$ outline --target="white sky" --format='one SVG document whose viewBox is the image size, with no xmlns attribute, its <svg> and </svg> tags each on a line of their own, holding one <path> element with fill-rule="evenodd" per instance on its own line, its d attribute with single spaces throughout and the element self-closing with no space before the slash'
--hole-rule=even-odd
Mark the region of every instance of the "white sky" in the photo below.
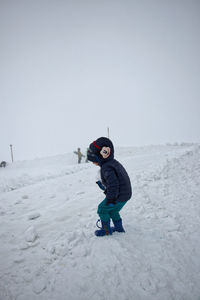
<svg viewBox="0 0 200 300">
<path fill-rule="evenodd" d="M 79 146 L 84 150 L 92 140 L 106 135 L 107 126 L 110 126 L 110 134 L 115 146 L 157 144 L 171 142 L 200 142 L 200 63 L 199 59 L 200 47 L 200 0 L 195 0 L 83 0 L 0 0 L 0 138 L 0 160 L 10 161 L 10 144 L 13 144 L 15 160 L 19 160 L 65 153 L 75 150 Z"/>
</svg>

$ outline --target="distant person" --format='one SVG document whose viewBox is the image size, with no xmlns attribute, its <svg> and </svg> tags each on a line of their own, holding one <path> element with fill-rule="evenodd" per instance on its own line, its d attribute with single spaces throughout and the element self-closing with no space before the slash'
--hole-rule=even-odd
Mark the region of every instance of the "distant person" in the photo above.
<svg viewBox="0 0 200 300">
<path fill-rule="evenodd" d="M 3 161 L 0 163 L 0 167 L 4 167 L 5 168 L 7 164 L 5 161 Z"/>
<path fill-rule="evenodd" d="M 88 163 L 88 154 L 89 148 L 87 148 L 86 154 L 86 158 L 85 162 Z"/>
<path fill-rule="evenodd" d="M 125 169 L 118 161 L 114 159 L 114 147 L 110 139 L 102 137 L 97 139 L 97 140 L 90 144 L 88 154 L 88 160 L 92 162 L 96 165 L 100 167 L 101 181 L 96 182 L 100 188 L 105 192 L 106 198 L 99 204 L 97 212 L 100 218 L 101 224 L 100 228 L 97 221 L 97 226 L 101 229 L 94 232 L 96 236 L 100 236 L 111 235 L 114 231 L 121 232 L 125 232 L 119 212 L 124 206 L 131 197 L 132 193 L 131 183 L 128 175 Z M 110 219 L 112 219 L 114 226 L 112 229 L 110 226 Z"/>
<path fill-rule="evenodd" d="M 76 153 L 78 157 L 78 164 L 80 164 L 83 156 L 84 157 L 86 156 L 82 154 L 80 148 L 78 148 L 77 151 L 74 151 L 75 155 Z"/>
</svg>

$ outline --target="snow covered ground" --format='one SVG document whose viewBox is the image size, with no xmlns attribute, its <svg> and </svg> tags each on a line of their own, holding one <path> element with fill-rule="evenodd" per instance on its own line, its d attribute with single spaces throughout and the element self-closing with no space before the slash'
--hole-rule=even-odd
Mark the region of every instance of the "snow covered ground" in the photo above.
<svg viewBox="0 0 200 300">
<path fill-rule="evenodd" d="M 99 202 L 103 200 L 103 195 L 95 183 L 98 167 L 88 163 L 77 165 L 75 155 L 71 154 L 28 161 L 18 162 L 0 170 L 0 300 L 69 300 L 200 300 L 200 185 L 200 145 L 181 145 L 153 146 L 138 148 L 122 148 L 116 150 L 116 158 L 124 164 L 131 178 L 134 195 L 121 212 L 126 233 L 115 233 L 111 236 L 97 238 L 93 233 L 96 229 L 95 225 L 97 218 L 96 210 Z"/>
</svg>

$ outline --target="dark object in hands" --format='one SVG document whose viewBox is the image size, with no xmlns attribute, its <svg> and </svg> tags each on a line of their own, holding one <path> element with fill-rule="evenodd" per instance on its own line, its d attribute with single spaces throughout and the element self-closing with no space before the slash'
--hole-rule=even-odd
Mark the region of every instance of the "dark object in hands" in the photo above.
<svg viewBox="0 0 200 300">
<path fill-rule="evenodd" d="M 97 181 L 96 183 L 99 187 L 101 189 L 104 191 L 105 191 L 105 187 L 104 186 L 101 182 L 102 181 Z"/>
</svg>

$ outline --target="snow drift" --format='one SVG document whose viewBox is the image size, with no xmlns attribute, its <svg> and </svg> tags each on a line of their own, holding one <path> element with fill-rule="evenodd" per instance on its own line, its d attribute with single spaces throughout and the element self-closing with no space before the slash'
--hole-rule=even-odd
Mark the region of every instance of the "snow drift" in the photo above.
<svg viewBox="0 0 200 300">
<path fill-rule="evenodd" d="M 103 195 L 95 184 L 95 179 L 98 168 L 89 163 L 76 166 L 74 158 L 71 154 L 49 158 L 15 163 L 0 171 L 0 236 L 1 240 L 0 255 L 0 300 L 14 299 L 19 300 L 50 300 L 86 300 L 90 299 L 129 300 L 200 300 L 200 294 L 200 237 L 199 233 L 200 223 L 200 145 L 180 145 L 156 146 L 137 148 L 122 148 L 116 150 L 116 158 L 124 164 L 131 178 L 134 195 L 122 211 L 122 216 L 126 234 L 115 233 L 111 236 L 98 238 L 93 234 L 97 218 L 96 211 L 99 202 L 103 200 Z"/>
</svg>

